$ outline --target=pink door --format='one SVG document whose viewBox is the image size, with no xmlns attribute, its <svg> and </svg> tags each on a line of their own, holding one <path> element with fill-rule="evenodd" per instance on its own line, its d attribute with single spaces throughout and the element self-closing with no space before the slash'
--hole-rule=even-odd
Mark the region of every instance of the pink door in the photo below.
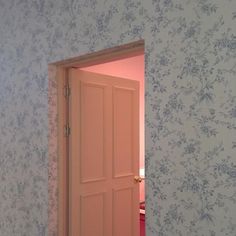
<svg viewBox="0 0 236 236">
<path fill-rule="evenodd" d="M 70 187 L 69 226 L 70 236 L 139 236 L 139 187 L 138 183 L 134 181 L 134 176 L 139 175 L 139 85 L 137 81 L 127 80 L 125 79 L 81 71 L 77 69 L 71 69 L 69 72 L 69 82 L 71 86 L 70 117 L 71 132 L 70 143 Z"/>
</svg>

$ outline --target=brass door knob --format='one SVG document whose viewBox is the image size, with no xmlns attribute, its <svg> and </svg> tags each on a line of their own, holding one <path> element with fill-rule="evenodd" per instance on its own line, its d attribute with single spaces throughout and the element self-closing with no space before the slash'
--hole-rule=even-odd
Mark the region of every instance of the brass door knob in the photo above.
<svg viewBox="0 0 236 236">
<path fill-rule="evenodd" d="M 142 177 L 138 176 L 134 176 L 134 181 L 137 183 L 141 183 L 143 179 Z"/>
</svg>

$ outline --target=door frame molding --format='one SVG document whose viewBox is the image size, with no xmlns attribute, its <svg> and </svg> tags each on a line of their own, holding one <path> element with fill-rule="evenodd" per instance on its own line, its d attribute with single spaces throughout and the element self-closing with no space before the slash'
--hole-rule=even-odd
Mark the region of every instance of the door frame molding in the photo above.
<svg viewBox="0 0 236 236">
<path fill-rule="evenodd" d="M 49 230 L 56 232 L 58 236 L 68 236 L 69 221 L 68 202 L 68 146 L 68 139 L 64 133 L 64 126 L 68 121 L 68 99 L 65 98 L 64 90 L 68 83 L 68 70 L 73 67 L 80 68 L 95 65 L 144 54 L 144 39 L 131 43 L 91 53 L 77 57 L 52 63 L 49 64 L 49 178 L 49 212 Z M 55 177 L 52 177 L 55 171 L 55 160 L 57 160 L 57 183 L 55 183 Z M 56 148 L 50 152 L 52 142 L 54 144 L 56 138 Z M 55 128 L 51 117 L 55 117 L 57 124 Z M 52 129 L 57 130 L 52 134 L 50 133 Z M 54 100 L 50 98 L 53 92 Z M 53 76 L 50 73 L 50 71 L 54 71 Z M 54 193 L 51 187 L 54 185 Z M 55 113 L 53 116 L 51 113 Z M 52 195 L 56 195 L 56 198 Z"/>
</svg>

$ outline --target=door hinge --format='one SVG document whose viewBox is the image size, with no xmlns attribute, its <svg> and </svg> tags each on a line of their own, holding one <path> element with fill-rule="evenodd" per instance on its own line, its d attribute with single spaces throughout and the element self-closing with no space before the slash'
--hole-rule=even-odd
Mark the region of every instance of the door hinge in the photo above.
<svg viewBox="0 0 236 236">
<path fill-rule="evenodd" d="M 69 86 L 67 84 L 64 88 L 64 95 L 67 99 L 70 95 L 71 93 L 71 90 Z"/>
<path fill-rule="evenodd" d="M 71 131 L 69 124 L 66 124 L 65 127 L 64 131 L 65 129 L 65 136 L 68 137 L 70 135 Z"/>
</svg>

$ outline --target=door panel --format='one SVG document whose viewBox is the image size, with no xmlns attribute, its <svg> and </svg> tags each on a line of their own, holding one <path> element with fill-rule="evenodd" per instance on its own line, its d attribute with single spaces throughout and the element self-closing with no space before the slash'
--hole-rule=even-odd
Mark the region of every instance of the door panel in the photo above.
<svg viewBox="0 0 236 236">
<path fill-rule="evenodd" d="M 98 180 L 105 179 L 105 152 L 104 148 L 105 138 L 104 132 L 105 122 L 104 112 L 105 104 L 105 86 L 100 85 L 91 83 L 81 82 L 81 109 L 80 107 L 81 115 L 81 152 L 80 156 L 81 162 L 81 180 L 83 183 Z"/>
<path fill-rule="evenodd" d="M 133 150 L 133 146 L 134 142 L 133 138 L 133 128 L 135 128 L 133 123 L 134 119 L 133 114 L 134 116 L 133 108 L 135 101 L 133 97 L 135 90 L 131 89 L 123 88 L 113 87 L 113 120 L 114 130 L 113 134 L 114 146 L 113 145 L 114 151 L 114 177 L 122 177 L 130 175 L 134 175 L 134 166 L 133 162 L 135 161 Z"/>
<path fill-rule="evenodd" d="M 85 196 L 81 196 L 80 201 L 80 210 L 81 208 L 80 215 L 81 227 L 80 231 L 80 235 L 87 236 L 104 236 L 104 226 L 105 206 L 105 202 L 104 193 L 96 193 L 98 194 L 93 194 Z M 92 225 L 90 224 L 93 223 Z"/>
<path fill-rule="evenodd" d="M 71 128 L 70 143 L 69 180 L 69 236 L 139 236 L 139 186 L 134 180 L 134 176 L 139 174 L 139 87 L 138 82 L 104 75 L 81 71 L 77 69 L 70 69 L 69 74 L 69 82 L 71 86 L 70 115 L 70 124 Z"/>
<path fill-rule="evenodd" d="M 134 235 L 133 232 L 133 189 L 131 188 L 127 188 L 123 189 L 113 190 L 113 226 L 114 224 L 113 231 L 113 236 L 118 236 L 122 235 L 123 236 L 127 236 Z M 124 215 L 123 209 L 125 209 L 125 213 Z"/>
</svg>

